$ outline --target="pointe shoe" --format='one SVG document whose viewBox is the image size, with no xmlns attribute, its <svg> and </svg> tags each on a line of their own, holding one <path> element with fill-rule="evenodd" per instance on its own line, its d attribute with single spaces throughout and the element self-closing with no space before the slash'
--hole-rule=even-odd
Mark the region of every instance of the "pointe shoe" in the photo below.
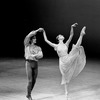
<svg viewBox="0 0 100 100">
<path fill-rule="evenodd" d="M 85 25 L 82 29 L 81 34 L 83 35 L 87 34 L 85 33 L 86 27 Z"/>
<path fill-rule="evenodd" d="M 65 95 L 68 95 L 68 92 L 66 90 Z"/>
<path fill-rule="evenodd" d="M 65 96 L 66 100 L 68 100 L 68 92 L 65 92 Z"/>
</svg>

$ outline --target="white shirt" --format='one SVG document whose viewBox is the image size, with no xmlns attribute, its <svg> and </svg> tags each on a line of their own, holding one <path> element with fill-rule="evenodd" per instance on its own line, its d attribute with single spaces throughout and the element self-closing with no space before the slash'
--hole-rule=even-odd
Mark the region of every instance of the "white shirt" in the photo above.
<svg viewBox="0 0 100 100">
<path fill-rule="evenodd" d="M 43 54 L 41 48 L 38 46 L 34 46 L 28 45 L 30 46 L 25 46 L 25 57 L 26 59 L 38 61 L 38 59 L 42 58 L 43 56 Z"/>
</svg>

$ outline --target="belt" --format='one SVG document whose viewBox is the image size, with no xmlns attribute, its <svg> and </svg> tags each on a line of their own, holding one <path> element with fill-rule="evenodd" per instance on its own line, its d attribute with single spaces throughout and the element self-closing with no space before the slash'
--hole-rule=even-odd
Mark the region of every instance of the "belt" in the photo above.
<svg viewBox="0 0 100 100">
<path fill-rule="evenodd" d="M 32 62 L 37 62 L 37 61 L 29 59 L 25 59 L 25 61 Z"/>
</svg>

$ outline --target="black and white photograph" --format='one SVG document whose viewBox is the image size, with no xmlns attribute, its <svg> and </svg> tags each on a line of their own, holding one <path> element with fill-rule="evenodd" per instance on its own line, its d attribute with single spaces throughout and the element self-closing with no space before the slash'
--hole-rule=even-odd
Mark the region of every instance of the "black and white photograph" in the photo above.
<svg viewBox="0 0 100 100">
<path fill-rule="evenodd" d="M 100 1 L 98 0 L 19 0 L 13 1 L 15 0 L 6 0 L 1 2 L 1 23 L 0 46 L 0 100 L 100 100 Z"/>
</svg>

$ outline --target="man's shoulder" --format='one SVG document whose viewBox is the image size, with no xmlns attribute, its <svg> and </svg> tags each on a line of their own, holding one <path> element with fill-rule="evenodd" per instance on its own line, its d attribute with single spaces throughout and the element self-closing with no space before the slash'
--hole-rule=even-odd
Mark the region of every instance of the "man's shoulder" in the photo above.
<svg viewBox="0 0 100 100">
<path fill-rule="evenodd" d="M 41 50 L 41 47 L 39 46 L 35 47 L 40 50 Z"/>
<path fill-rule="evenodd" d="M 34 46 L 37 48 L 42 48 L 40 46 L 36 45 Z"/>
<path fill-rule="evenodd" d="M 30 46 L 30 44 L 25 45 L 25 48 L 29 48 Z"/>
</svg>

